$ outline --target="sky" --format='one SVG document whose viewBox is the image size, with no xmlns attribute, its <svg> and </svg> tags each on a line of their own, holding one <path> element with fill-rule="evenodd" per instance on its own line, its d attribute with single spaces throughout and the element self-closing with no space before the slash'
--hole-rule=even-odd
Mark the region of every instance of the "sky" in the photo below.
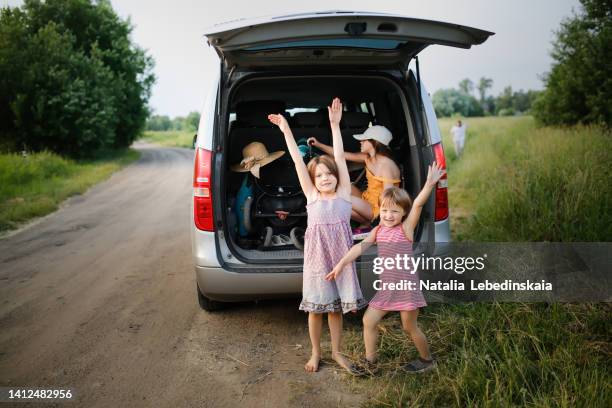
<svg viewBox="0 0 612 408">
<path fill-rule="evenodd" d="M 311 0 L 307 2 L 254 0 L 212 1 L 178 0 L 169 1 L 125 0 L 111 0 L 113 7 L 122 18 L 129 18 L 133 25 L 132 40 L 152 55 L 156 63 L 154 70 L 157 79 L 149 103 L 156 115 L 183 116 L 192 111 L 201 111 L 210 83 L 211 75 L 219 68 L 216 54 L 203 37 L 204 29 L 220 22 L 243 18 L 311 11 L 334 10 L 349 10 L 382 12 L 460 24 L 495 32 L 485 43 L 466 49 L 431 45 L 419 54 L 421 77 L 431 95 L 438 89 L 454 87 L 465 77 L 476 83 L 483 76 L 494 79 L 489 94 L 496 95 L 506 86 L 512 86 L 513 90 L 543 89 L 541 75 L 550 70 L 552 59 L 550 55 L 554 34 L 563 19 L 579 9 L 579 0 L 460 0 L 448 1 L 378 0 L 374 1 L 354 0 Z M 2 6 L 22 5 L 22 1 L 0 0 Z"/>
</svg>

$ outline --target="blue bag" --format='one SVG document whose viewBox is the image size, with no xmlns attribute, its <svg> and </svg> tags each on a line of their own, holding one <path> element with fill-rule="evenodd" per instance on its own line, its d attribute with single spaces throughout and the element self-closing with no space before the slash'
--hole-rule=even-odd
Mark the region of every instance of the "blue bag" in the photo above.
<svg viewBox="0 0 612 408">
<path fill-rule="evenodd" d="M 245 176 L 240 188 L 237 193 L 236 198 L 236 202 L 234 208 L 236 212 L 236 216 L 238 223 L 238 234 L 242 237 L 246 237 L 249 233 L 250 225 L 246 224 L 250 222 L 250 210 L 248 214 L 245 214 L 245 203 L 251 203 L 253 199 L 253 186 L 249 184 L 249 172 Z M 244 217 L 248 217 L 247 221 Z"/>
</svg>

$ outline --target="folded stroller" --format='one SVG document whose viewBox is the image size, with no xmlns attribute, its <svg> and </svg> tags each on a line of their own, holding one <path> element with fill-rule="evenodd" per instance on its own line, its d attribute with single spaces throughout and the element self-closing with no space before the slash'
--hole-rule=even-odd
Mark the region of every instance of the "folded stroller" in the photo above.
<svg viewBox="0 0 612 408">
<path fill-rule="evenodd" d="M 261 167 L 259 179 L 247 172 L 248 182 L 245 178 L 241 191 L 248 186 L 248 196 L 242 197 L 237 197 L 241 203 L 238 207 L 240 212 L 239 217 L 239 223 L 243 230 L 241 236 L 248 235 L 252 236 L 256 234 L 262 238 L 260 249 L 278 249 L 293 246 L 303 250 L 303 237 L 306 224 L 306 199 L 300 185 L 295 168 L 291 160 L 284 160 L 280 159 Z"/>
</svg>

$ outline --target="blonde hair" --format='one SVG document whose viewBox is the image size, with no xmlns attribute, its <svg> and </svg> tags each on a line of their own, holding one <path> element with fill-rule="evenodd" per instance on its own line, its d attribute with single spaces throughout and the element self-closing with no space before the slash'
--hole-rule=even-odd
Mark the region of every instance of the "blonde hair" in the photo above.
<svg viewBox="0 0 612 408">
<path fill-rule="evenodd" d="M 388 188 L 384 190 L 379 200 L 379 205 L 382 209 L 383 206 L 394 205 L 401 207 L 404 211 L 404 215 L 402 218 L 403 222 L 408 215 L 408 214 L 412 206 L 412 200 L 409 195 L 405 190 L 398 187 L 393 186 Z"/>
<path fill-rule="evenodd" d="M 335 160 L 331 156 L 327 155 L 320 155 L 322 156 L 317 156 L 310 160 L 307 165 L 307 169 L 310 176 L 312 182 L 315 184 L 315 174 L 317 165 L 321 164 L 325 165 L 332 174 L 337 180 L 336 191 L 338 186 L 339 180 L 339 174 L 337 166 Z"/>
</svg>

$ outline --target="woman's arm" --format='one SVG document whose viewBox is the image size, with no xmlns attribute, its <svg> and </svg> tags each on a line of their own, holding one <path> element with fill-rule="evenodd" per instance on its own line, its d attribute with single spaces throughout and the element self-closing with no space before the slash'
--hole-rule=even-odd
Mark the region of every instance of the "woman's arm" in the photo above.
<svg viewBox="0 0 612 408">
<path fill-rule="evenodd" d="M 337 192 L 341 194 L 344 198 L 349 198 L 351 194 L 351 185 L 350 178 L 345 157 L 345 153 L 343 149 L 343 142 L 339 124 L 342 116 L 342 104 L 338 98 L 336 98 L 332 101 L 332 105 L 328 107 L 328 111 L 333 140 L 333 153 L 335 162 L 338 169 L 339 180 L 338 181 Z"/>
<path fill-rule="evenodd" d="M 316 138 L 312 137 L 308 139 L 308 143 L 317 148 L 321 150 L 325 153 L 329 155 L 334 156 L 334 150 L 332 146 L 327 145 L 319 142 Z M 354 162 L 358 162 L 363 163 L 365 162 L 368 156 L 366 153 L 356 152 L 358 153 L 344 151 L 344 155 L 346 160 Z"/>
<path fill-rule="evenodd" d="M 299 181 L 302 189 L 307 198 L 312 197 L 315 192 L 315 188 L 312 182 L 306 166 L 297 146 L 290 128 L 285 117 L 280 114 L 271 114 L 267 117 L 272 123 L 278 126 L 283 133 L 291 157 L 294 162 Z"/>
<path fill-rule="evenodd" d="M 336 279 L 343 270 L 345 266 L 357 259 L 361 255 L 376 242 L 376 234 L 379 227 L 375 227 L 363 241 L 353 246 L 338 263 L 333 269 L 333 270 L 326 275 L 325 279 L 329 281 L 333 279 Z"/>
<path fill-rule="evenodd" d="M 413 202 L 412 207 L 407 217 L 404 221 L 402 226 L 405 234 L 408 236 L 413 236 L 413 233 L 417 225 L 422 209 L 430 195 L 433 188 L 439 180 L 446 172 L 435 162 L 428 167 L 428 173 L 426 182 L 423 188 Z"/>
</svg>

